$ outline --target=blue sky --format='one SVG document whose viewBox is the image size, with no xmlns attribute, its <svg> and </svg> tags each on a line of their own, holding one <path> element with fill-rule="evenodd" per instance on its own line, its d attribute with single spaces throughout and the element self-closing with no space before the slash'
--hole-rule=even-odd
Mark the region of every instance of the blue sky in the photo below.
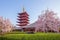
<svg viewBox="0 0 60 40">
<path fill-rule="evenodd" d="M 29 15 L 29 16 L 30 20 L 29 18 L 30 22 L 31 23 L 35 22 L 38 18 L 38 17 L 41 13 L 42 11 L 47 9 L 48 7 L 51 11 L 52 10 L 57 13 L 60 18 L 60 0 L 0 0 L 0 16 L 3 16 L 5 18 L 9 18 L 14 25 L 17 24 L 16 20 L 17 22 L 17 17 L 19 12 L 22 12 L 23 5 L 24 6 L 26 11 Z"/>
</svg>

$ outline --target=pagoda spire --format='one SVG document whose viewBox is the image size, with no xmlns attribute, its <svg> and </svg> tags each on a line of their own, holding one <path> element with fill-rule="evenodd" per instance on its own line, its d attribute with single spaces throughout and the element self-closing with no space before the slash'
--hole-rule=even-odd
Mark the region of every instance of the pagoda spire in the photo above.
<svg viewBox="0 0 60 40">
<path fill-rule="evenodd" d="M 25 10 L 24 5 L 22 11 L 25 12 Z"/>
</svg>

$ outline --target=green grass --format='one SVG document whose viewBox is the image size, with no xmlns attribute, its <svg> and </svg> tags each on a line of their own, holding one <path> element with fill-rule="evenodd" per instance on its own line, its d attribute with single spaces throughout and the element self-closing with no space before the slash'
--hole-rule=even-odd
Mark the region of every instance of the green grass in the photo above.
<svg viewBox="0 0 60 40">
<path fill-rule="evenodd" d="M 15 34 L 6 34 L 2 36 L 1 34 L 0 36 L 0 40 L 60 40 L 60 33 L 41 33 L 29 34 L 19 34 L 13 33 Z"/>
<path fill-rule="evenodd" d="M 26 34 L 26 32 L 15 31 L 13 32 L 9 32 L 5 34 Z"/>
</svg>

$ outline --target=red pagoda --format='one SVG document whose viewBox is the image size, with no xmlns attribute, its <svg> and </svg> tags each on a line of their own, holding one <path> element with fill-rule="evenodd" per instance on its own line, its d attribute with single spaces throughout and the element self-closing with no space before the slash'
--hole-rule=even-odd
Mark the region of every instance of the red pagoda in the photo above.
<svg viewBox="0 0 60 40">
<path fill-rule="evenodd" d="M 22 13 L 18 13 L 18 26 L 23 27 L 23 26 L 27 26 L 29 22 L 28 23 L 29 19 L 28 21 L 29 18 L 29 15 L 27 13 L 24 9 L 23 7 L 23 12 Z"/>
</svg>

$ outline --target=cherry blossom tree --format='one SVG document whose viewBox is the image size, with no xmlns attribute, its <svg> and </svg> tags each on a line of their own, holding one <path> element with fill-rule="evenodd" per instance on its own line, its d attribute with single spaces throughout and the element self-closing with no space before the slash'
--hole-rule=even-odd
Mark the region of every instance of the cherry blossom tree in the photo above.
<svg viewBox="0 0 60 40">
<path fill-rule="evenodd" d="M 36 23 L 37 27 L 36 27 L 35 31 L 38 32 L 36 31 L 48 32 L 48 31 L 59 32 L 60 21 L 58 17 L 57 19 L 56 13 L 52 12 L 54 11 L 47 10 L 42 14 L 44 15 L 40 15 L 38 18 L 38 22 L 37 20 Z M 37 25 L 37 24 L 38 24 L 39 25 Z"/>
<path fill-rule="evenodd" d="M 9 19 L 3 19 L 3 17 L 0 17 L 0 32 L 2 33 L 11 32 L 13 28 L 13 26 L 10 21 Z"/>
<path fill-rule="evenodd" d="M 0 32 L 2 32 L 3 24 L 3 17 L 0 17 Z"/>
</svg>

